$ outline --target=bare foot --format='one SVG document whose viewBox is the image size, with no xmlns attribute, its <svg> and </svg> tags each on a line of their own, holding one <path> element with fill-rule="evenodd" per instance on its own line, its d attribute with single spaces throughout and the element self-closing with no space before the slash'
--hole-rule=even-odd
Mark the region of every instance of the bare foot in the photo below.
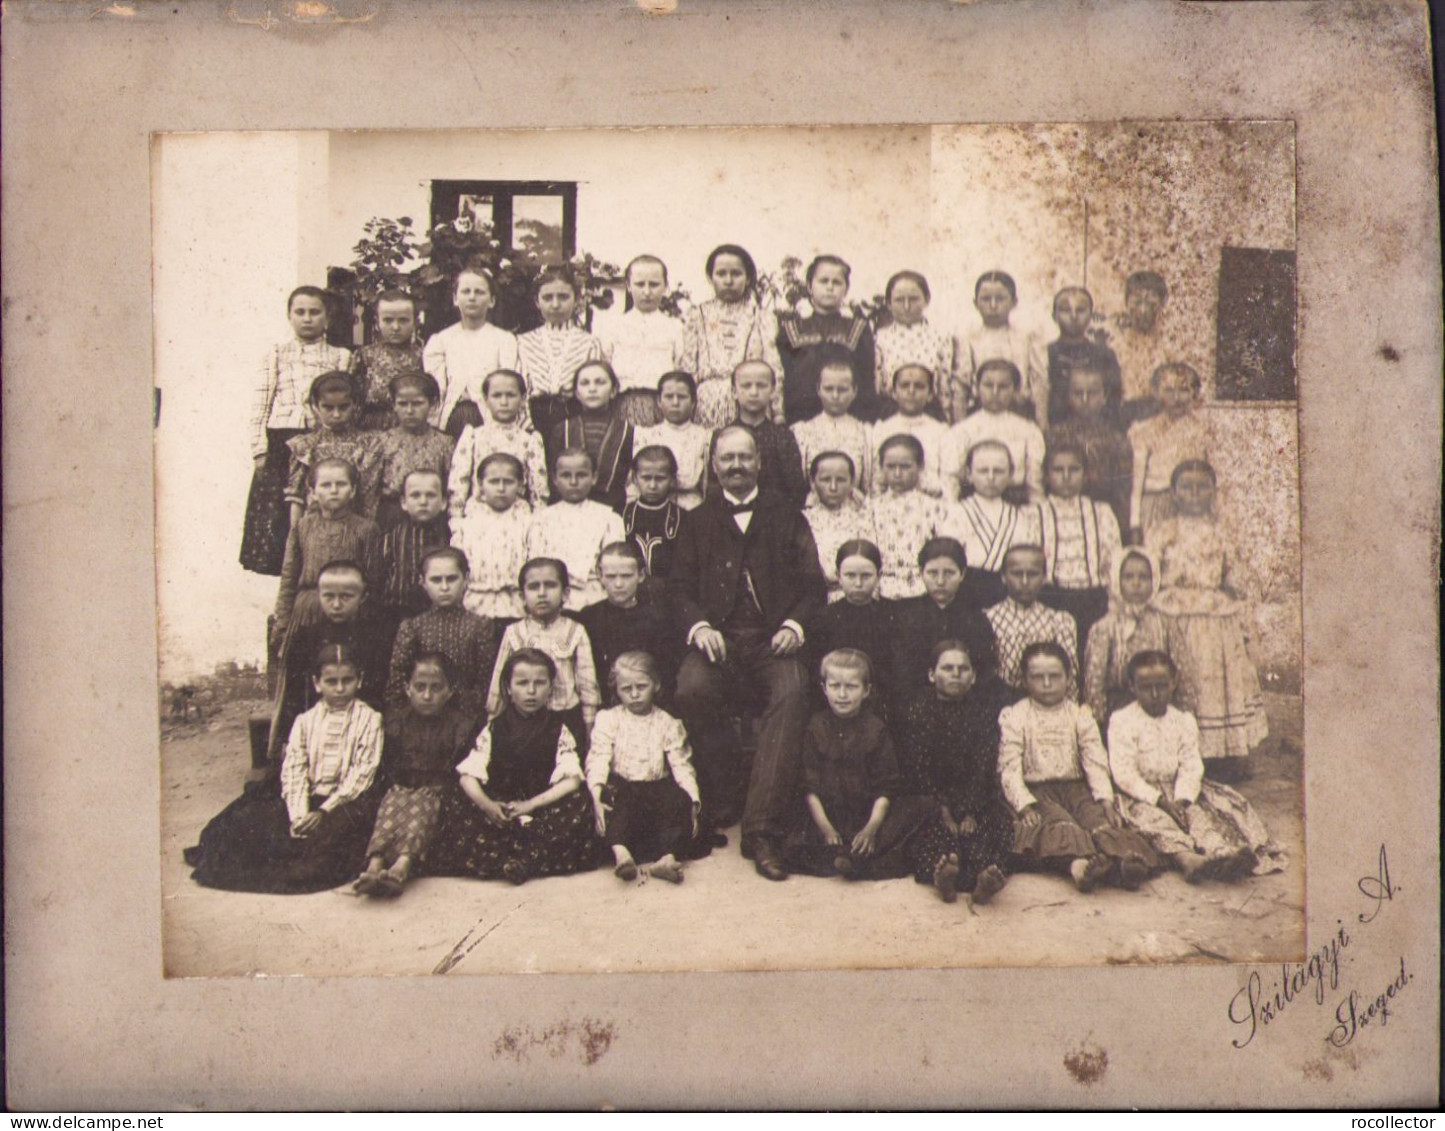
<svg viewBox="0 0 1445 1131">
<path fill-rule="evenodd" d="M 669 862 L 659 861 L 649 867 L 649 876 L 673 884 L 679 884 L 683 882 L 684 876 L 681 865 L 674 861 Z"/>
<path fill-rule="evenodd" d="M 988 903 L 1008 882 L 1008 876 L 996 865 L 989 865 L 979 876 L 972 894 L 972 901 L 976 906 Z"/>
<path fill-rule="evenodd" d="M 933 884 L 943 902 L 953 904 L 957 898 L 957 883 L 959 872 L 959 862 L 956 854 L 949 854 L 936 865 L 933 877 Z"/>
</svg>

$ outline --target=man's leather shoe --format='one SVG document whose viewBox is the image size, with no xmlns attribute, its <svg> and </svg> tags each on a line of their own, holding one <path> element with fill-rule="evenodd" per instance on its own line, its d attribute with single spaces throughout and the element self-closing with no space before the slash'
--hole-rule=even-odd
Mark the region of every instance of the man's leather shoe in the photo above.
<svg viewBox="0 0 1445 1131">
<path fill-rule="evenodd" d="M 772 845 L 767 843 L 759 843 L 755 850 L 755 868 L 758 874 L 769 880 L 774 882 L 786 880 L 790 874 Z"/>
</svg>

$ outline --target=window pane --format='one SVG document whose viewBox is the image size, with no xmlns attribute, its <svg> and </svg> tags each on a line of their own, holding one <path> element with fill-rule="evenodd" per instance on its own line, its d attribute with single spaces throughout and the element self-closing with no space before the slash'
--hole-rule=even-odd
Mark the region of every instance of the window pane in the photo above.
<svg viewBox="0 0 1445 1131">
<path fill-rule="evenodd" d="M 459 198 L 458 207 L 458 219 L 469 218 L 474 230 L 480 226 L 493 224 L 493 198 L 489 195 L 462 194 Z"/>
<path fill-rule="evenodd" d="M 522 251 L 534 253 L 541 263 L 555 264 L 563 261 L 563 205 L 561 196 L 517 195 L 513 203 L 513 246 Z"/>
</svg>

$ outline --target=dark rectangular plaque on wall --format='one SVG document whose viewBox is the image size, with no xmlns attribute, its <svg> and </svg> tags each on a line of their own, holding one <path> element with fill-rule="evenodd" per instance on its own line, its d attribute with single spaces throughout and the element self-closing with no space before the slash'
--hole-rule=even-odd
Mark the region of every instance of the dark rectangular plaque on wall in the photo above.
<svg viewBox="0 0 1445 1131">
<path fill-rule="evenodd" d="M 1221 251 L 1217 316 L 1216 399 L 1222 401 L 1288 401 L 1297 399 L 1295 356 L 1296 328 L 1296 256 L 1294 251 L 1224 247 Z"/>
</svg>

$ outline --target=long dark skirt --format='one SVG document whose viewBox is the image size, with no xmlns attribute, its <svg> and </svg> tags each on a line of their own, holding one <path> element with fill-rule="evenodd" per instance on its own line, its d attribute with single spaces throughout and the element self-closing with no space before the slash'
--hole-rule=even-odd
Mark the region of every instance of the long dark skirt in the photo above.
<svg viewBox="0 0 1445 1131">
<path fill-rule="evenodd" d="M 959 593 L 976 608 L 981 611 L 1005 599 L 1008 595 L 1001 574 L 970 566 L 967 570 Z"/>
<path fill-rule="evenodd" d="M 533 813 L 526 824 L 514 820 L 503 827 L 495 827 L 457 786 L 448 789 L 443 800 L 440 824 L 429 852 L 428 871 L 433 874 L 495 879 L 504 878 L 504 865 L 515 860 L 523 866 L 527 879 L 590 870 L 597 865 L 600 842 L 596 836 L 593 809 L 585 790 L 580 789 Z"/>
<path fill-rule="evenodd" d="M 1050 608 L 1067 613 L 1075 619 L 1077 633 L 1076 654 L 1082 661 L 1090 627 L 1108 612 L 1108 591 L 1105 587 L 1076 589 L 1068 589 L 1049 584 L 1044 587 L 1039 597 L 1040 602 Z"/>
<path fill-rule="evenodd" d="M 933 865 L 937 863 L 936 832 L 942 827 L 936 800 L 928 797 L 906 795 L 890 798 L 889 809 L 876 837 L 874 854 L 869 857 L 852 857 L 852 879 L 887 879 L 903 877 L 927 869 L 931 880 Z M 823 843 L 810 815 L 805 815 L 804 820 L 788 843 L 785 852 L 789 866 L 795 871 L 807 875 L 830 876 L 838 874 L 833 862 L 840 855 L 850 855 L 847 847 L 859 829 L 835 826 L 845 842 L 840 846 L 830 846 Z"/>
<path fill-rule="evenodd" d="M 285 495 L 290 463 L 289 440 L 304 433 L 300 430 L 267 429 L 267 451 L 262 466 L 254 472 L 247 503 L 239 561 L 244 569 L 263 575 L 280 576 L 290 525 L 290 514 Z"/>
<path fill-rule="evenodd" d="M 325 815 L 320 826 L 304 839 L 291 836 L 288 812 L 275 780 L 255 783 L 207 824 L 196 845 L 185 850 L 185 861 L 193 867 L 192 878 L 201 885 L 224 890 L 286 894 L 300 894 L 329 890 L 354 879 L 365 863 L 365 850 L 377 811 L 379 791 L 375 789 Z M 324 799 L 314 796 L 311 807 L 317 808 Z"/>
<path fill-rule="evenodd" d="M 530 398 L 528 404 L 529 413 L 533 429 L 545 439 L 550 438 L 554 429 L 563 423 L 577 407 L 572 397 L 547 394 L 542 394 Z M 547 454 L 549 463 L 556 453 L 549 451 Z"/>
<path fill-rule="evenodd" d="M 483 423 L 483 416 L 478 406 L 468 398 L 464 398 L 457 402 L 444 425 L 443 429 L 455 442 L 468 427 L 479 428 Z"/>
<path fill-rule="evenodd" d="M 1104 804 L 1095 799 L 1084 780 L 1029 783 L 1029 788 L 1037 800 L 1042 821 L 1032 829 L 1025 829 L 1021 822 L 1015 823 L 1014 852 L 1028 863 L 1055 867 L 1100 853 L 1117 860 L 1133 855 L 1141 857 L 1150 868 L 1158 867 L 1158 857 L 1142 836 L 1133 830 L 1109 825 Z"/>
</svg>

